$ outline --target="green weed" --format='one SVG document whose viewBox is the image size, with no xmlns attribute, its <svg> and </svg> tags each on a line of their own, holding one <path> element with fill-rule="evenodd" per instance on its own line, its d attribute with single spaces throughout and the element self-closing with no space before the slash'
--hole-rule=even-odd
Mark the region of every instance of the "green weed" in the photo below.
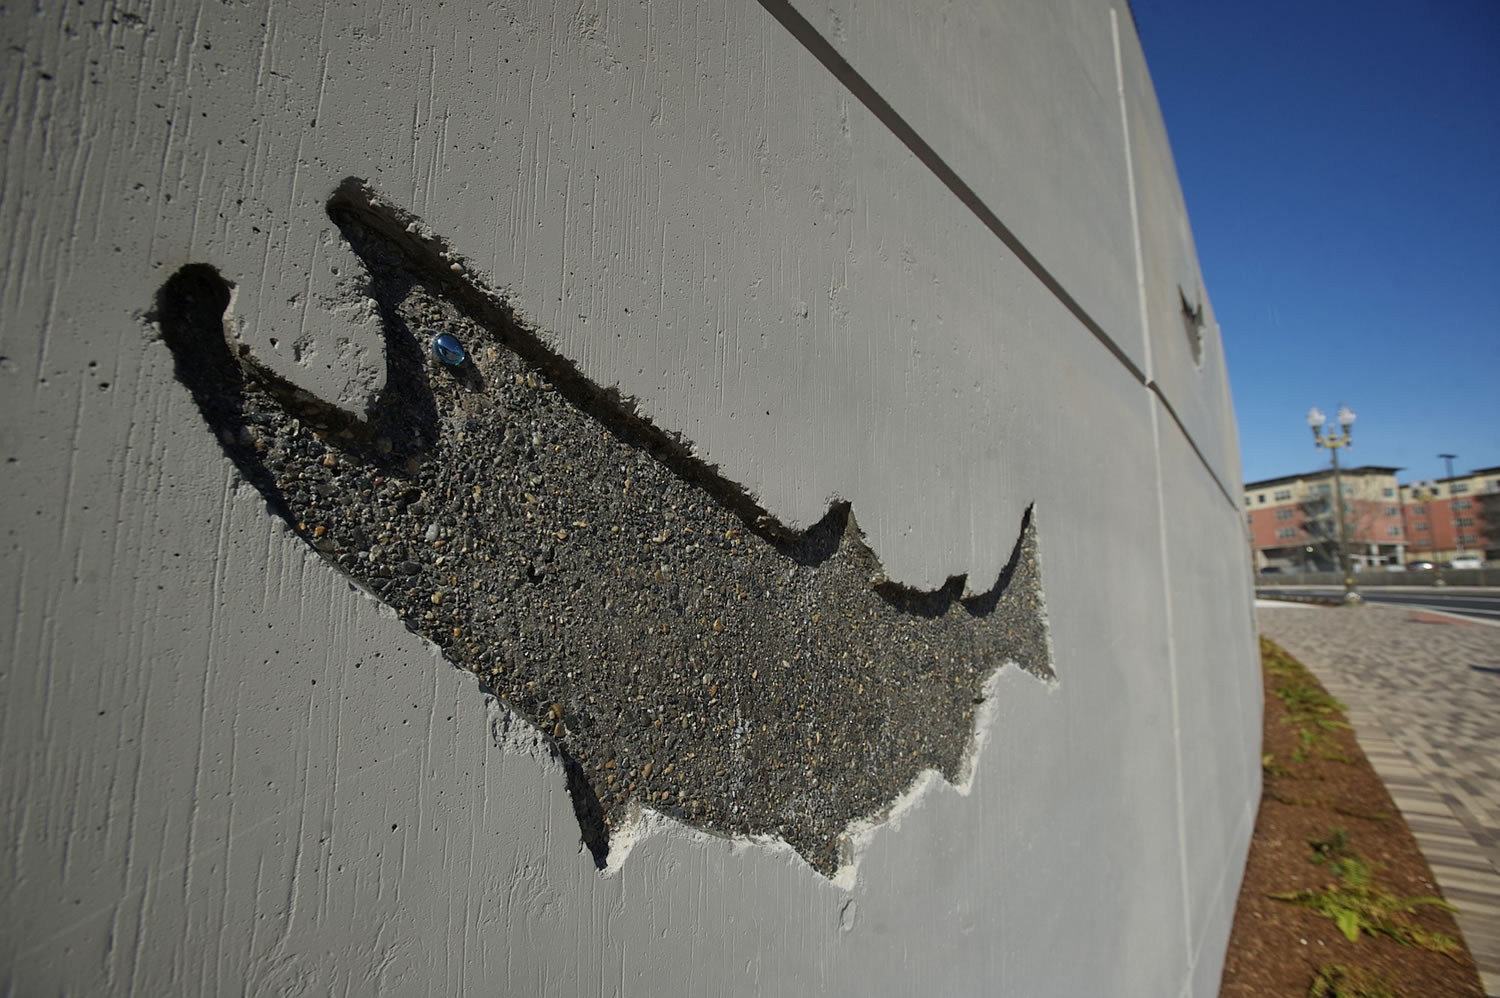
<svg viewBox="0 0 1500 998">
<path fill-rule="evenodd" d="M 1367 812 L 1345 807 L 1337 804 L 1331 804 L 1331 809 L 1335 812 L 1342 815 L 1372 822 L 1384 822 L 1390 820 L 1390 815 L 1383 812 Z"/>
<path fill-rule="evenodd" d="M 1331 919 L 1349 941 L 1357 941 L 1361 935 L 1384 936 L 1402 944 L 1447 954 L 1459 950 L 1459 941 L 1447 935 L 1422 929 L 1411 917 L 1420 907 L 1437 907 L 1452 911 L 1453 907 L 1435 895 L 1403 897 L 1374 882 L 1374 872 L 1368 863 L 1344 849 L 1341 856 L 1315 852 L 1314 861 L 1328 864 L 1340 881 L 1323 889 L 1269 894 L 1271 898 L 1306 908 Z"/>
<path fill-rule="evenodd" d="M 1271 898 L 1306 908 L 1333 920 L 1343 935 L 1353 943 L 1362 935 L 1384 936 L 1401 944 L 1447 954 L 1458 951 L 1459 945 L 1454 937 L 1422 929 L 1410 917 L 1419 907 L 1430 906 L 1453 910 L 1446 902 L 1435 896 L 1402 897 L 1372 883 L 1357 885 L 1345 883 L 1319 890 L 1269 894 Z"/>
<path fill-rule="evenodd" d="M 1267 776 L 1282 777 L 1295 777 L 1294 772 L 1288 767 L 1277 763 L 1273 753 L 1265 753 L 1262 757 L 1262 765 L 1263 771 Z"/>
<path fill-rule="evenodd" d="M 1308 676 L 1305 680 L 1286 683 L 1273 691 L 1294 717 L 1311 721 L 1326 729 L 1349 727 L 1345 723 L 1335 720 L 1328 720 L 1325 716 L 1344 710 L 1346 706 L 1330 695 Z"/>
<path fill-rule="evenodd" d="M 1327 794 L 1315 793 L 1301 797 L 1280 793 L 1274 790 L 1268 789 L 1263 791 L 1266 798 L 1270 799 L 1289 806 L 1306 807 L 1326 807 L 1338 814 L 1369 822 L 1383 822 L 1390 820 L 1390 815 L 1383 812 L 1369 812 L 1346 807 L 1332 800 Z"/>
<path fill-rule="evenodd" d="M 1333 827 L 1324 839 L 1309 839 L 1308 843 L 1313 851 L 1312 862 L 1316 865 L 1321 865 L 1354 855 L 1349 848 L 1350 837 L 1347 831 L 1341 828 Z"/>
<path fill-rule="evenodd" d="M 1270 685 L 1272 694 L 1281 700 L 1286 710 L 1282 723 L 1296 726 L 1300 745 L 1291 753 L 1291 762 L 1304 762 L 1313 757 L 1335 762 L 1352 763 L 1352 759 L 1339 748 L 1330 733 L 1351 728 L 1349 724 L 1338 715 L 1347 708 L 1342 702 L 1328 694 L 1307 669 L 1268 640 L 1262 639 L 1262 660 L 1267 673 L 1278 681 Z"/>
<path fill-rule="evenodd" d="M 1308 992 L 1308 998 L 1404 998 L 1384 978 L 1358 968 L 1326 963 L 1318 968 Z"/>
<path fill-rule="evenodd" d="M 1271 898 L 1309 909 L 1333 920 L 1343 935 L 1354 943 L 1362 934 L 1384 936 L 1401 944 L 1450 954 L 1459 949 L 1459 942 L 1452 937 L 1423 929 L 1411 917 L 1420 907 L 1438 907 L 1451 911 L 1456 909 L 1435 895 L 1403 897 L 1374 882 L 1374 868 L 1353 851 L 1347 831 L 1333 827 L 1325 838 L 1309 840 L 1311 862 L 1328 867 L 1339 881 L 1322 889 L 1270 894 Z"/>
</svg>

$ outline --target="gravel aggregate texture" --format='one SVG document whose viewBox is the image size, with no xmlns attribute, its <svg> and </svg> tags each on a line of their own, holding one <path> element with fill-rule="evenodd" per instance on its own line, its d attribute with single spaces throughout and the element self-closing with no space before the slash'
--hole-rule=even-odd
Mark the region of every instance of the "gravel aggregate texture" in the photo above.
<svg viewBox="0 0 1500 998">
<path fill-rule="evenodd" d="M 472 277 L 468 267 L 415 220 L 351 180 L 329 202 L 329 213 L 368 270 L 363 293 L 376 301 L 385 327 L 386 386 L 365 413 L 349 414 L 308 395 L 261 365 L 225 327 L 233 284 L 206 263 L 184 266 L 159 292 L 155 320 L 185 385 L 236 467 L 298 535 L 549 737 L 564 765 L 584 845 L 602 866 L 612 833 L 640 805 L 716 834 L 777 836 L 828 876 L 850 859 L 849 823 L 878 816 L 928 768 L 954 781 L 962 776 L 986 679 L 1007 661 L 1046 681 L 1053 680 L 1033 517 L 993 527 L 1018 535 L 1009 564 L 988 591 L 970 594 L 962 577 L 933 592 L 914 591 L 887 580 L 846 503 L 835 501 L 822 521 L 803 531 L 787 529 L 679 440 L 638 416 L 629 400 L 592 383 Z M 430 344 L 444 332 L 463 345 L 462 364 L 440 362 Z"/>
</svg>

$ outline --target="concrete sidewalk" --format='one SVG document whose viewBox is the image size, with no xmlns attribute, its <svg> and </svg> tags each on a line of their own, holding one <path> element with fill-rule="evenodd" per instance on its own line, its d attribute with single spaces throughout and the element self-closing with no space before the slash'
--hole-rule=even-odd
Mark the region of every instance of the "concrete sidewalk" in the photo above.
<svg viewBox="0 0 1500 998">
<path fill-rule="evenodd" d="M 1444 896 L 1458 908 L 1457 919 L 1490 996 L 1500 996 L 1500 629 L 1422 610 L 1374 605 L 1351 609 L 1296 605 L 1272 607 L 1260 602 L 1256 612 L 1262 634 L 1274 640 L 1313 671 L 1332 694 L 1345 702 L 1358 740 L 1407 821 L 1432 868 Z"/>
</svg>

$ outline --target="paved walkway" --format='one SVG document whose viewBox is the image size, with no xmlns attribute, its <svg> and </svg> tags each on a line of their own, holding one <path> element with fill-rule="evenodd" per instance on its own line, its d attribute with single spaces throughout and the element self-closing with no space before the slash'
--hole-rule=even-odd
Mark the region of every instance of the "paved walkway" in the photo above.
<svg viewBox="0 0 1500 998">
<path fill-rule="evenodd" d="M 1480 971 L 1488 995 L 1500 998 L 1500 626 L 1462 621 L 1449 615 L 1385 606 L 1367 606 L 1356 610 L 1303 606 L 1273 607 L 1257 604 L 1261 631 L 1309 667 L 1332 694 L 1345 702 L 1359 742 L 1405 817 L 1431 866 L 1444 896 L 1458 908 L 1457 920 Z"/>
</svg>

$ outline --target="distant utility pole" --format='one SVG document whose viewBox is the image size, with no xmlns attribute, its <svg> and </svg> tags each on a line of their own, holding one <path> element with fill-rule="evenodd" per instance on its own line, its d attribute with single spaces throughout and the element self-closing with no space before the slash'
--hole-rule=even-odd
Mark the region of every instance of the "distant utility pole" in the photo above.
<svg viewBox="0 0 1500 998">
<path fill-rule="evenodd" d="M 1458 531 L 1456 512 L 1453 502 L 1452 495 L 1453 461 L 1458 455 L 1445 453 L 1441 453 L 1436 456 L 1445 461 L 1446 466 L 1449 497 L 1450 519 L 1450 528 L 1454 534 L 1456 547 L 1456 556 L 1464 553 L 1464 548 L 1461 536 Z"/>
</svg>

